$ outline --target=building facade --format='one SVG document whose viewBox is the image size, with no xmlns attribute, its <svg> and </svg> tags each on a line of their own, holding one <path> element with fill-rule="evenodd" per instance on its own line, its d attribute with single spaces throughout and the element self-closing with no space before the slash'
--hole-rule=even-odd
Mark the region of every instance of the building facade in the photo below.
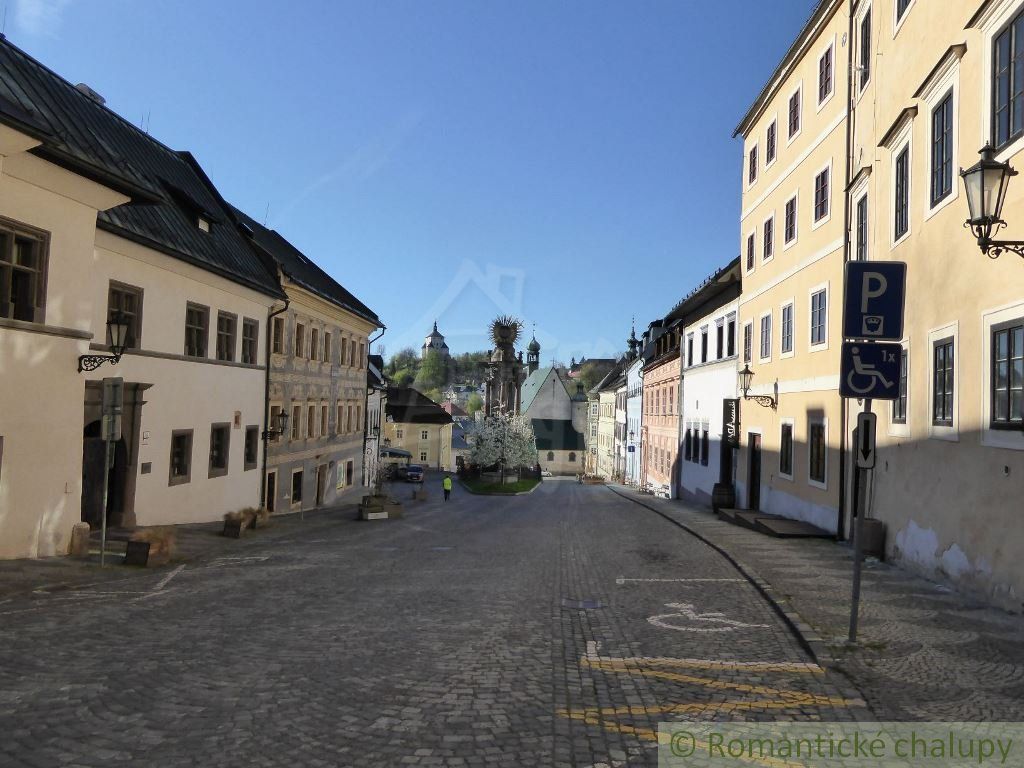
<svg viewBox="0 0 1024 768">
<path fill-rule="evenodd" d="M 645 351 L 646 361 L 643 367 L 643 385 L 642 398 L 643 408 L 641 486 L 655 494 L 669 498 L 675 495 L 679 466 L 680 421 L 683 383 L 680 357 L 681 319 L 670 314 L 658 329 L 660 335 L 655 335 Z"/>
<path fill-rule="evenodd" d="M 452 417 L 438 405 L 414 389 L 408 388 L 389 387 L 387 391 L 386 414 L 384 437 L 386 444 L 392 450 L 408 451 L 412 463 L 421 465 L 426 469 L 455 471 L 452 455 Z"/>
<path fill-rule="evenodd" d="M 381 427 L 385 412 L 387 396 L 387 381 L 384 375 L 384 363 L 382 355 L 370 354 L 367 358 L 367 389 L 365 427 L 365 444 L 363 456 L 363 486 L 372 486 L 377 480 L 381 465 L 382 431 Z"/>
<path fill-rule="evenodd" d="M 626 408 L 627 437 L 628 441 L 626 458 L 625 479 L 626 483 L 633 486 L 639 486 L 641 475 L 641 464 L 642 460 L 641 441 L 642 428 L 643 358 L 638 351 L 638 355 L 631 360 L 626 372 L 627 401 Z"/>
</svg>

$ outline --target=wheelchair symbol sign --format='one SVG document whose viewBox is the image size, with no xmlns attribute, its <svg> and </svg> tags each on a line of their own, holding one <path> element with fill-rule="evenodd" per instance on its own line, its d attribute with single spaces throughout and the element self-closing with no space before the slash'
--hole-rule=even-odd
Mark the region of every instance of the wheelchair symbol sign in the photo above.
<svg viewBox="0 0 1024 768">
<path fill-rule="evenodd" d="M 902 349 L 900 344 L 890 343 L 845 342 L 842 346 L 840 381 L 840 393 L 842 397 L 851 398 L 898 399 Z"/>
</svg>

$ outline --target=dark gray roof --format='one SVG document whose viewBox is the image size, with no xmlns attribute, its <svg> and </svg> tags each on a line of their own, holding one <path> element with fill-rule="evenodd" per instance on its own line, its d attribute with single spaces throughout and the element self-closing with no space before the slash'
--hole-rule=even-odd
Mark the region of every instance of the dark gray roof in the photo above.
<svg viewBox="0 0 1024 768">
<path fill-rule="evenodd" d="M 577 450 L 581 451 L 585 449 L 584 435 L 577 431 L 570 420 L 531 419 L 536 439 L 536 444 L 538 451 L 558 450 Z"/>
<path fill-rule="evenodd" d="M 132 202 L 98 214 L 97 225 L 102 228 L 269 295 L 283 296 L 274 274 L 242 237 L 220 196 L 190 154 L 173 151 L 84 93 L 0 36 L 0 121 L 44 142 L 31 153 L 130 196 Z M 200 214 L 214 225 L 209 233 L 201 231 L 196 223 Z"/>
<path fill-rule="evenodd" d="M 270 256 L 289 279 L 336 305 L 377 325 L 381 325 L 377 315 L 276 231 L 265 227 L 232 205 L 232 211 L 245 226 L 253 233 L 252 237 L 256 244 Z"/>
</svg>

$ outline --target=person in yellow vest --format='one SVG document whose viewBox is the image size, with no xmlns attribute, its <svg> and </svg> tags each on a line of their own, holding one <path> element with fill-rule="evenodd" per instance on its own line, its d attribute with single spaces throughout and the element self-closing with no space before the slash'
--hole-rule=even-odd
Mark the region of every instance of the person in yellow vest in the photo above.
<svg viewBox="0 0 1024 768">
<path fill-rule="evenodd" d="M 443 480 L 443 484 L 444 500 L 448 501 L 451 493 L 452 487 L 452 480 L 450 475 L 446 475 Z"/>
</svg>

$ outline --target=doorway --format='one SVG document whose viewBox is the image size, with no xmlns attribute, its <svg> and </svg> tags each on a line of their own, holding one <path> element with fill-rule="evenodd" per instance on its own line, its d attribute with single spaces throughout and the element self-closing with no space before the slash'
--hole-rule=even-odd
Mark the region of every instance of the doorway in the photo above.
<svg viewBox="0 0 1024 768">
<path fill-rule="evenodd" d="M 326 488 L 327 465 L 320 465 L 317 467 L 316 482 L 316 506 L 319 507 L 324 504 Z"/>
<path fill-rule="evenodd" d="M 274 513 L 276 506 L 276 492 L 277 471 L 269 471 L 267 477 L 266 494 L 265 498 L 266 508 L 269 512 Z"/>
<path fill-rule="evenodd" d="M 761 469 L 761 434 L 750 432 L 748 436 L 748 509 L 755 511 L 760 511 Z"/>
</svg>

